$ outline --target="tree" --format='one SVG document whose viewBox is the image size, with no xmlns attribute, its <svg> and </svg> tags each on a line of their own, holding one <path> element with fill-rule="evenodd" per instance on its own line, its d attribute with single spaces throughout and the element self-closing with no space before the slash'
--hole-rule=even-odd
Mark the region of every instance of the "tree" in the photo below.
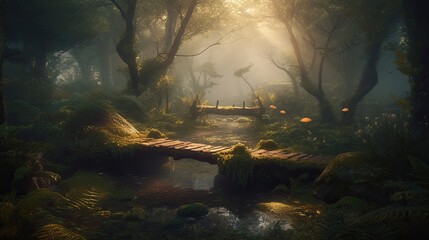
<svg viewBox="0 0 429 240">
<path fill-rule="evenodd" d="M 332 111 L 331 105 L 327 97 L 323 88 L 323 73 L 326 59 L 332 51 L 331 45 L 333 41 L 334 34 L 344 24 L 344 16 L 340 13 L 329 10 L 328 4 L 324 5 L 311 1 L 279 0 L 272 0 L 277 18 L 285 25 L 293 50 L 299 70 L 301 82 L 301 86 L 318 101 L 320 112 L 321 122 L 333 122 L 335 117 Z M 317 85 L 314 84 L 311 78 L 303 57 L 303 53 L 296 34 L 296 29 L 300 27 L 307 31 L 318 24 L 320 24 L 320 19 L 325 19 L 329 23 L 327 27 L 323 28 L 326 36 L 323 46 L 313 46 L 316 48 L 320 49 L 321 58 L 320 59 L 317 80 Z M 310 39 L 314 37 L 309 35 Z"/>
<path fill-rule="evenodd" d="M 244 76 L 244 74 L 248 73 L 253 65 L 254 64 L 249 64 L 248 66 L 238 69 L 234 72 L 234 76 L 242 79 L 248 86 L 251 91 L 253 96 L 255 97 L 258 104 L 262 109 L 262 111 L 264 111 L 262 102 L 260 98 L 257 94 L 254 88 L 253 87 Z"/>
<path fill-rule="evenodd" d="M 267 57 L 270 62 L 276 67 L 284 72 L 289 78 L 291 82 L 294 95 L 295 98 L 299 98 L 300 94 L 299 93 L 299 74 L 297 70 L 298 70 L 296 66 L 291 66 L 291 64 L 283 63 L 285 64 L 278 63 L 274 58 L 272 54 L 269 54 Z"/>
<path fill-rule="evenodd" d="M 410 0 L 403 0 L 402 4 L 404 8 L 405 21 L 408 43 L 408 50 L 407 59 L 412 70 L 407 72 L 410 76 L 411 96 L 412 109 L 411 113 L 412 117 L 412 121 L 414 128 L 420 131 L 426 141 L 429 137 L 429 44 L 429 31 L 426 24 L 429 22 L 428 9 L 428 4 L 426 1 Z"/>
<path fill-rule="evenodd" d="M 198 77 L 196 77 L 192 66 L 192 62 L 189 62 L 185 64 L 187 64 L 187 68 L 190 78 L 190 86 L 194 97 L 199 96 L 200 99 L 204 98 L 206 90 L 216 85 L 216 82 L 213 80 L 224 77 L 218 73 L 215 67 L 215 64 L 211 62 L 207 62 L 198 67 L 197 67 L 195 71 L 198 73 Z"/>
<path fill-rule="evenodd" d="M 166 56 L 159 56 L 145 61 L 139 71 L 139 68 L 137 64 L 137 54 L 134 49 L 136 33 L 135 16 L 137 4 L 138 0 L 127 0 L 125 3 L 126 9 L 116 0 L 111 0 L 125 21 L 125 30 L 123 36 L 117 45 L 117 51 L 123 61 L 127 64 L 130 77 L 130 82 L 129 89 L 133 94 L 138 95 L 141 93 L 140 84 L 145 88 L 154 87 L 161 76 L 166 74 L 168 68 L 173 62 L 174 58 L 178 51 L 185 33 L 186 28 L 198 3 L 198 0 L 191 0 L 184 17 L 177 32 Z M 166 31 L 167 38 L 170 39 L 174 30 L 172 23 L 171 16 L 167 16 L 167 19 L 170 19 L 169 26 L 170 29 Z M 173 7 L 173 1 L 165 1 L 167 8 L 171 10 Z M 166 13 L 175 15 L 176 11 L 169 11 Z"/>
<path fill-rule="evenodd" d="M 101 1 L 77 0 L 66 0 L 62 1 L 42 0 L 18 0 L 9 2 L 7 14 L 9 29 L 13 29 L 13 34 L 8 35 L 8 42 L 22 43 L 22 54 L 26 60 L 25 65 L 31 69 L 32 76 L 37 79 L 46 79 L 46 65 L 49 54 L 60 51 L 66 51 L 78 45 L 87 43 L 105 29 L 106 26 L 97 13 L 102 5 Z"/>
<path fill-rule="evenodd" d="M 1 1 L 0 4 L 0 125 L 6 124 L 7 120 L 6 115 L 5 103 L 4 92 L 3 68 L 3 56 L 5 41 L 5 32 L 6 34 L 5 27 L 5 12 L 6 6 L 5 6 L 7 1 Z"/>
<path fill-rule="evenodd" d="M 376 1 L 368 0 L 362 0 L 351 3 L 350 2 L 352 10 L 349 15 L 352 21 L 356 23 L 363 36 L 364 51 L 366 58 L 366 62 L 362 71 L 357 87 L 351 96 L 344 101 L 343 106 L 349 109 L 348 113 L 343 114 L 341 120 L 343 124 L 349 124 L 353 123 L 354 118 L 358 105 L 369 92 L 375 87 L 378 82 L 377 64 L 382 54 L 382 46 L 385 41 L 392 32 L 399 19 L 400 13 L 400 6 L 399 1 L 395 0 Z"/>
<path fill-rule="evenodd" d="M 175 57 L 178 52 L 183 39 L 184 39 L 187 27 L 190 21 L 195 9 L 198 4 L 198 0 L 191 0 L 178 30 L 170 47 L 168 52 L 155 58 L 147 60 L 143 65 L 140 72 L 140 80 L 143 86 L 148 88 L 152 87 L 161 76 L 166 74 L 169 67 L 173 62 Z"/>
<path fill-rule="evenodd" d="M 122 37 L 118 43 L 116 47 L 119 57 L 124 61 L 127 66 L 130 77 L 130 81 L 128 89 L 134 94 L 138 95 L 139 83 L 139 75 L 137 61 L 137 55 L 134 49 L 135 38 L 136 34 L 135 21 L 135 16 L 137 4 L 137 0 L 125 0 L 125 7 L 121 6 L 116 0 L 111 0 L 120 13 L 120 14 L 125 22 L 125 28 L 124 33 Z"/>
</svg>

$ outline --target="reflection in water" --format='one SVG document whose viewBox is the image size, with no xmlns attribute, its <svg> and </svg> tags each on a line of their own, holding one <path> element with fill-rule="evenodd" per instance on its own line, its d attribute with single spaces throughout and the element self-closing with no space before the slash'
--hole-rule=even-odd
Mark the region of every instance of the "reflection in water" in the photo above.
<svg viewBox="0 0 429 240">
<path fill-rule="evenodd" d="M 198 223 L 203 227 L 213 228 L 218 230 L 227 232 L 230 231 L 237 231 L 251 236 L 264 235 L 276 229 L 286 231 L 293 228 L 290 223 L 287 219 L 277 217 L 271 214 L 259 211 L 254 211 L 241 218 L 231 212 L 227 209 L 223 207 L 217 207 L 215 208 L 211 208 L 209 214 L 203 219 Z"/>
<path fill-rule="evenodd" d="M 164 167 L 165 176 L 175 187 L 191 188 L 195 190 L 210 190 L 213 186 L 214 182 L 214 178 L 217 174 L 218 169 L 216 165 L 209 164 L 204 162 L 200 162 L 192 159 L 182 159 L 176 161 L 172 160 L 165 164 Z"/>
<path fill-rule="evenodd" d="M 224 207 L 215 207 L 210 209 L 209 214 L 195 223 L 195 227 L 216 232 L 236 232 L 251 236 L 263 236 L 267 235 L 274 230 L 286 231 L 292 228 L 290 219 L 276 215 L 269 211 L 252 211 L 243 216 L 238 216 Z M 191 159 L 183 159 L 175 161 L 173 159 L 164 165 L 164 173 L 162 178 L 166 179 L 169 183 L 176 187 L 185 188 L 191 188 L 195 190 L 210 190 L 213 186 L 214 182 L 214 178 L 217 174 L 217 166 Z"/>
</svg>

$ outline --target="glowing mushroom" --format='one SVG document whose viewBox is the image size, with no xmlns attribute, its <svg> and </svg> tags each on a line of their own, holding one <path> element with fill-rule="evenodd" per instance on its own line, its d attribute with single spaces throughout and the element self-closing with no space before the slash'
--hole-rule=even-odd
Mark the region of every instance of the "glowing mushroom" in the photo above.
<svg viewBox="0 0 429 240">
<path fill-rule="evenodd" d="M 284 110 L 280 110 L 280 114 L 283 115 L 287 114 L 286 113 L 286 111 Z"/>
<path fill-rule="evenodd" d="M 344 108 L 343 107 L 341 111 L 344 113 L 345 113 L 349 112 L 349 108 L 345 107 Z"/>
<path fill-rule="evenodd" d="M 276 109 L 278 108 L 274 105 L 270 105 L 269 108 L 272 109 Z"/>
<path fill-rule="evenodd" d="M 306 118 L 302 118 L 301 117 L 300 122 L 305 123 L 313 122 L 312 121 L 312 119 L 311 118 L 305 117 Z"/>
</svg>

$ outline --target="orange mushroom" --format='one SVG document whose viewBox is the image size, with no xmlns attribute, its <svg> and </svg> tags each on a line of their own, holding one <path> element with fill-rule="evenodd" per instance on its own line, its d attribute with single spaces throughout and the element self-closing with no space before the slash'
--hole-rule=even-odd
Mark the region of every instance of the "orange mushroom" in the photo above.
<svg viewBox="0 0 429 240">
<path fill-rule="evenodd" d="M 272 109 L 276 109 L 278 108 L 274 105 L 270 105 L 269 108 Z"/>
<path fill-rule="evenodd" d="M 341 111 L 344 113 L 345 113 L 349 112 L 349 108 L 345 107 L 344 108 L 343 107 Z"/>
<path fill-rule="evenodd" d="M 285 115 L 286 113 L 286 111 L 284 110 L 280 110 L 280 114 Z"/>
<path fill-rule="evenodd" d="M 301 118 L 300 121 L 300 122 L 305 123 L 313 122 L 312 121 L 312 119 L 307 117 L 303 117 L 305 118 Z"/>
</svg>

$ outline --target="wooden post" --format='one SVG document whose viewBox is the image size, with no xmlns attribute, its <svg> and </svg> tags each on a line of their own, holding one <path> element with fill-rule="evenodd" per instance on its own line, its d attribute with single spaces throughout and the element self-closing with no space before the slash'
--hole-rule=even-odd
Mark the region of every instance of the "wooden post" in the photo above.
<svg viewBox="0 0 429 240">
<path fill-rule="evenodd" d="M 216 109 L 218 109 L 219 101 L 220 100 L 217 100 L 216 105 Z"/>
<path fill-rule="evenodd" d="M 243 109 L 245 109 L 245 101 L 243 101 Z"/>
</svg>

